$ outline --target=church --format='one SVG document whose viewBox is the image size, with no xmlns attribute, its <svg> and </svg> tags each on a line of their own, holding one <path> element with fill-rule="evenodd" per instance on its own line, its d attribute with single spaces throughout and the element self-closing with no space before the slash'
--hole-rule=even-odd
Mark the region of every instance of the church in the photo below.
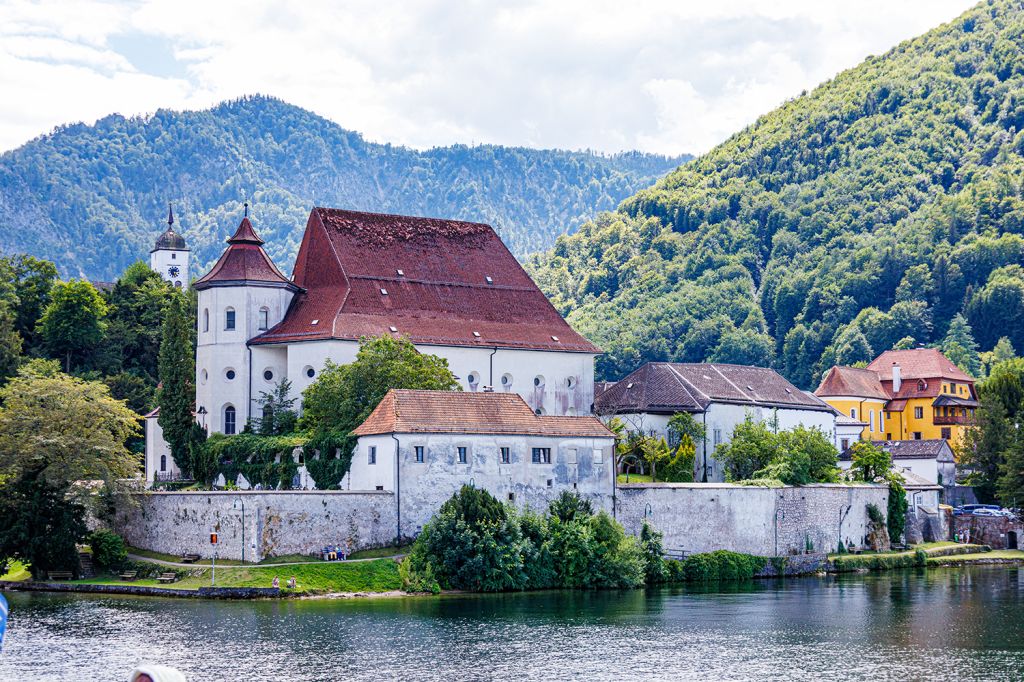
<svg viewBox="0 0 1024 682">
<path fill-rule="evenodd" d="M 340 365 L 354 361 L 361 338 L 385 334 L 410 339 L 421 352 L 444 357 L 466 392 L 510 392 L 520 395 L 537 415 L 566 416 L 591 414 L 594 392 L 594 359 L 601 351 L 566 323 L 489 225 L 471 222 L 368 213 L 318 207 L 311 210 L 290 279 L 273 263 L 249 217 L 244 217 L 215 266 L 192 284 L 198 294 L 198 328 L 196 366 L 196 406 L 200 421 L 211 432 L 238 433 L 256 413 L 260 396 L 285 378 L 291 381 L 293 396 L 301 400 L 301 392 L 314 381 L 328 359 Z M 184 239 L 175 251 L 161 248 L 166 232 L 154 252 L 171 261 L 188 263 Z"/>
</svg>

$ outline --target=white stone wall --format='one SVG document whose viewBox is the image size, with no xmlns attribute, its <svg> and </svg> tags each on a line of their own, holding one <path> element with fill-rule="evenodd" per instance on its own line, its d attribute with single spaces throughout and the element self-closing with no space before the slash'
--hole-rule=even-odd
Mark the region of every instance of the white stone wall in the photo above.
<svg viewBox="0 0 1024 682">
<path fill-rule="evenodd" d="M 390 493 L 335 491 L 297 492 L 262 491 L 258 492 L 155 492 L 136 496 L 137 505 L 122 509 L 113 528 L 132 546 L 177 555 L 193 552 L 208 559 L 216 551 L 220 558 L 242 559 L 243 533 L 246 561 L 257 561 L 267 556 L 294 554 L 317 555 L 323 546 L 344 543 L 351 533 L 353 523 L 357 534 L 356 549 L 391 545 L 397 535 L 397 523 L 394 495 Z M 219 544 L 215 549 L 209 542 L 211 532 L 218 533 Z M 245 507 L 243 524 L 242 503 Z"/>
<path fill-rule="evenodd" d="M 724 549 L 762 556 L 780 556 L 803 553 L 809 540 L 816 552 L 833 552 L 841 540 L 861 547 L 870 528 L 866 505 L 873 503 L 885 514 L 887 508 L 888 486 L 821 484 L 798 487 L 769 488 L 723 484 L 620 484 L 616 492 L 616 517 L 629 532 L 639 533 L 645 519 L 664 535 L 664 547 L 695 553 Z"/>
</svg>

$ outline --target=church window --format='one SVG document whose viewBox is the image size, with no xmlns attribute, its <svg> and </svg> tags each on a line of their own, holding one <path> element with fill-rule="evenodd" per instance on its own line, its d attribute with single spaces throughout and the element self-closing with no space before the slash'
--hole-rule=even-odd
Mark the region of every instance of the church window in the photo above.
<svg viewBox="0 0 1024 682">
<path fill-rule="evenodd" d="M 545 384 L 545 378 L 541 375 L 539 375 L 534 378 L 533 383 L 535 387 L 543 387 Z"/>
<path fill-rule="evenodd" d="M 576 382 L 576 377 L 572 376 L 571 376 L 567 378 L 567 387 L 570 389 L 574 389 L 576 386 L 577 380 Z"/>
<path fill-rule="evenodd" d="M 273 380 L 274 376 L 273 371 L 270 369 L 266 369 L 263 374 L 263 377 L 265 381 L 270 382 Z"/>
<path fill-rule="evenodd" d="M 204 386 L 207 382 L 208 378 L 208 374 L 207 370 L 203 369 L 200 374 L 201 382 Z"/>
<path fill-rule="evenodd" d="M 177 288 L 182 288 L 182 282 L 180 281 L 175 281 L 173 285 Z"/>
<path fill-rule="evenodd" d="M 204 309 L 203 314 L 203 331 L 208 333 L 209 329 L 209 309 Z"/>
<path fill-rule="evenodd" d="M 231 369 L 227 369 L 225 373 L 225 376 L 228 381 L 233 381 L 235 378 L 236 374 L 235 370 Z"/>
<path fill-rule="evenodd" d="M 467 378 L 469 386 L 472 391 L 476 390 L 480 380 L 480 375 L 476 372 L 471 372 Z"/>
<path fill-rule="evenodd" d="M 266 306 L 259 309 L 259 330 L 267 330 L 269 326 L 269 310 Z"/>
<path fill-rule="evenodd" d="M 162 472 L 166 472 L 167 468 L 166 470 L 167 459 L 166 455 L 161 455 L 160 462 L 160 471 Z"/>
<path fill-rule="evenodd" d="M 545 414 L 544 409 L 542 408 L 538 408 L 534 411 L 536 415 L 541 416 Z"/>
<path fill-rule="evenodd" d="M 224 425 L 223 432 L 228 435 L 232 435 L 236 433 L 236 411 L 234 407 L 229 405 L 224 408 Z"/>
<path fill-rule="evenodd" d="M 236 323 L 236 316 L 234 308 L 227 308 L 225 312 L 225 330 L 234 330 Z"/>
<path fill-rule="evenodd" d="M 311 366 L 307 366 L 305 369 L 305 373 L 308 378 L 314 378 L 315 374 L 315 370 Z"/>
<path fill-rule="evenodd" d="M 512 385 L 513 381 L 513 376 L 508 373 L 504 373 L 501 378 L 501 383 L 503 387 L 506 391 L 510 389 Z"/>
</svg>

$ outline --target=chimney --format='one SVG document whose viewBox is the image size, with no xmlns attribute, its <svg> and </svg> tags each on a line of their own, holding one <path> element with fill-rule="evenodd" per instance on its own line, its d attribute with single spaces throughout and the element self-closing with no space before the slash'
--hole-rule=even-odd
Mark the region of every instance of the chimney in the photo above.
<svg viewBox="0 0 1024 682">
<path fill-rule="evenodd" d="M 892 372 L 893 390 L 894 394 L 899 392 L 902 383 L 901 378 L 901 373 L 900 366 L 894 362 L 892 366 Z"/>
</svg>

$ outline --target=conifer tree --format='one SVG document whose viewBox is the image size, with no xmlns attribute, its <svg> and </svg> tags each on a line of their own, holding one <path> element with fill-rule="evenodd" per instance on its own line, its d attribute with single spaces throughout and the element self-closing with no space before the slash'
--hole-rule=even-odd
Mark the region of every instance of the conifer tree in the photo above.
<svg viewBox="0 0 1024 682">
<path fill-rule="evenodd" d="M 952 320 L 942 344 L 942 349 L 945 355 L 966 373 L 973 377 L 981 377 L 982 369 L 981 359 L 978 351 L 978 345 L 974 338 L 971 327 L 964 315 L 958 313 Z"/>
<path fill-rule="evenodd" d="M 185 474 L 192 473 L 190 458 L 190 443 L 193 438 L 194 410 L 194 388 L 195 365 L 193 339 L 194 327 L 191 323 L 188 303 L 184 295 L 176 293 L 167 309 L 163 325 L 158 362 L 158 371 L 161 384 L 158 394 L 159 415 L 158 421 L 177 467 Z"/>
</svg>

